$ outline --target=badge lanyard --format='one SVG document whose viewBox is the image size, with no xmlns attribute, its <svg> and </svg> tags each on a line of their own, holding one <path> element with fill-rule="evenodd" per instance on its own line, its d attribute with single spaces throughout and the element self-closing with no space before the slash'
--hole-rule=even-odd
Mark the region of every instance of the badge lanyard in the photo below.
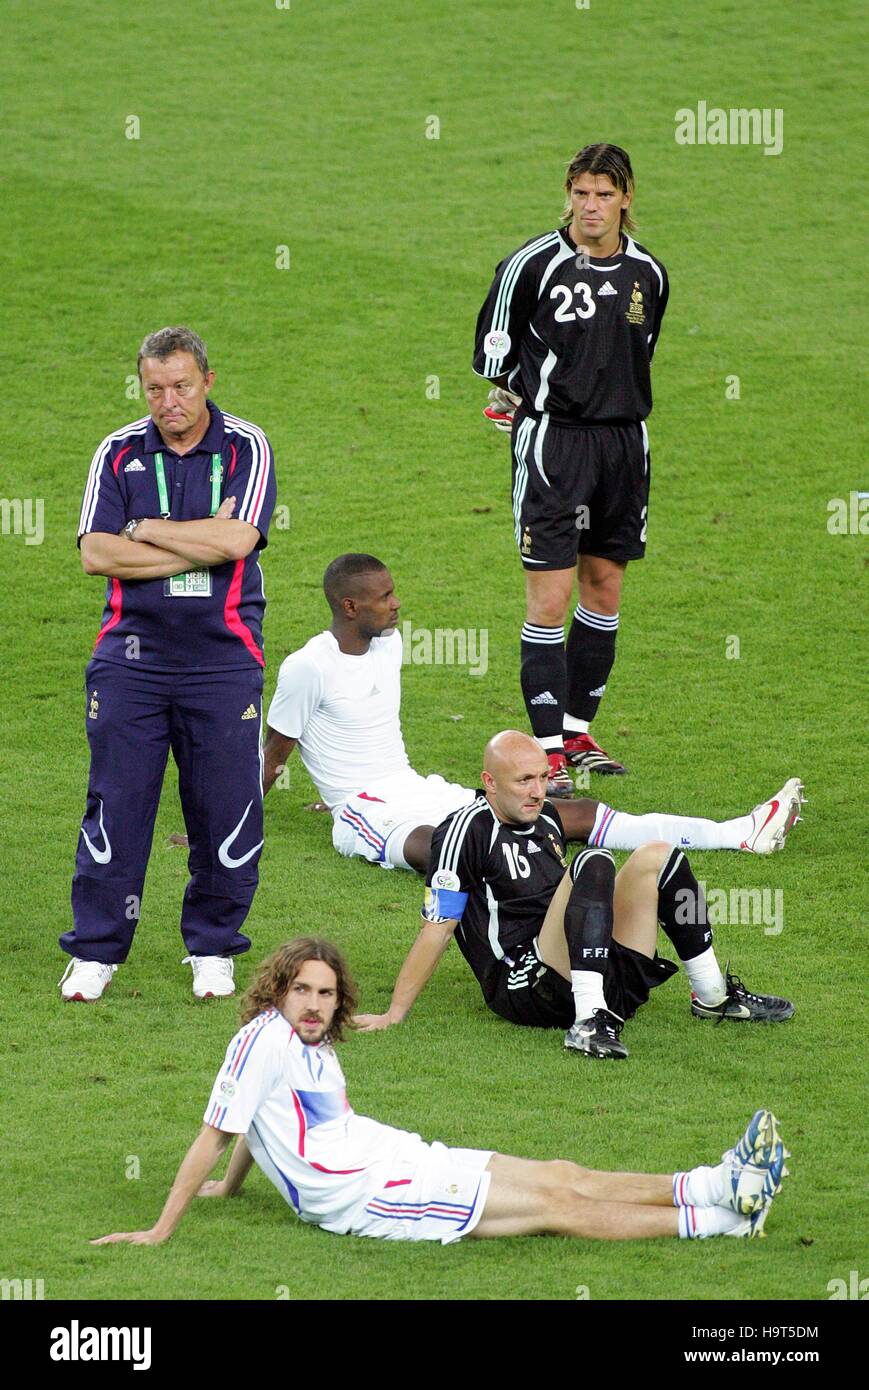
<svg viewBox="0 0 869 1390">
<path fill-rule="evenodd" d="M 163 519 L 170 519 L 170 509 L 162 452 L 156 452 L 155 457 L 155 468 L 161 517 Z M 212 456 L 211 469 L 211 504 L 210 517 L 215 516 L 220 506 L 220 490 L 222 474 L 221 454 L 215 452 Z"/>
</svg>

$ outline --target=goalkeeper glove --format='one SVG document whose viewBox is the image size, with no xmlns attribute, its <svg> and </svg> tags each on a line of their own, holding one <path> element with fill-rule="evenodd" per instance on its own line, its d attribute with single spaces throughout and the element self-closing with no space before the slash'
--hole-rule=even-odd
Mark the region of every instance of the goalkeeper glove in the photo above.
<svg viewBox="0 0 869 1390">
<path fill-rule="evenodd" d="M 493 423 L 498 430 L 510 433 L 512 429 L 515 410 L 522 404 L 521 397 L 496 386 L 490 389 L 488 396 L 489 405 L 483 409 L 484 416 Z"/>
</svg>

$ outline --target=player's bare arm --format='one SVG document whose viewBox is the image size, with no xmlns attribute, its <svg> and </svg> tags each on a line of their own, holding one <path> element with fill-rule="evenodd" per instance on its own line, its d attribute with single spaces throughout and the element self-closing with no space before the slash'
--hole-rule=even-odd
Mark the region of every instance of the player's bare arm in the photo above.
<svg viewBox="0 0 869 1390">
<path fill-rule="evenodd" d="M 287 761 L 298 740 L 281 734 L 270 726 L 267 726 L 267 736 L 263 751 L 264 762 L 263 785 L 263 795 L 268 792 L 278 777 L 284 770 Z"/>
<path fill-rule="evenodd" d="M 268 726 L 266 740 L 263 750 L 263 796 L 269 791 L 280 774 L 284 771 L 287 760 L 296 744 L 297 740 L 287 737 Z M 185 848 L 189 845 L 188 836 L 177 833 L 170 837 L 171 843 Z"/>
<path fill-rule="evenodd" d="M 239 1135 L 233 1148 L 226 1174 L 223 1179 L 206 1181 L 199 1189 L 196 1195 L 200 1197 L 231 1197 L 239 1192 L 254 1161 L 243 1135 Z"/>
<path fill-rule="evenodd" d="M 156 1245 L 168 1240 L 174 1232 L 193 1199 L 232 1139 L 232 1135 L 204 1124 L 183 1160 L 159 1218 L 151 1230 L 129 1233 L 113 1233 L 89 1242 L 96 1245 L 126 1242 L 136 1244 Z"/>
<path fill-rule="evenodd" d="M 381 1030 L 403 1021 L 436 969 L 452 938 L 458 923 L 454 919 L 441 922 L 424 923 L 400 971 L 394 987 L 389 1009 L 382 1015 L 362 1014 L 356 1015 L 354 1021 L 358 1030 L 363 1032 Z"/>
<path fill-rule="evenodd" d="M 286 763 L 298 740 L 280 734 L 269 726 L 267 730 L 267 737 L 263 750 L 263 796 L 269 791 L 285 768 Z M 172 843 L 184 847 L 188 847 L 188 836 L 176 834 L 171 837 Z"/>
</svg>

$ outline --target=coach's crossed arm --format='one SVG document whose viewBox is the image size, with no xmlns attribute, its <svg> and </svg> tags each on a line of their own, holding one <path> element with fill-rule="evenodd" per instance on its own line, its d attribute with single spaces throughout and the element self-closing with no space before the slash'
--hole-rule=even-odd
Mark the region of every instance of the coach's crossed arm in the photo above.
<svg viewBox="0 0 869 1390">
<path fill-rule="evenodd" d="M 380 1030 L 403 1021 L 435 970 L 450 942 L 458 924 L 457 920 L 445 920 L 431 923 L 425 920 L 419 934 L 403 964 L 395 984 L 389 1009 L 382 1015 L 363 1014 L 354 1016 L 354 1022 L 358 1030 L 363 1032 Z"/>
<path fill-rule="evenodd" d="M 176 522 L 154 519 L 141 520 L 131 540 L 123 531 L 118 535 L 96 531 L 83 533 L 79 540 L 84 573 L 120 579 L 144 580 L 169 577 L 193 567 L 212 567 L 240 558 L 251 551 L 259 539 L 259 529 L 247 523 L 232 520 L 236 499 L 231 497 L 224 500 L 213 518 L 189 522 Z"/>
<path fill-rule="evenodd" d="M 189 563 L 179 555 L 152 544 L 135 545 L 122 535 L 95 531 L 83 534 L 80 543 L 81 562 L 85 573 L 125 580 L 144 580 L 170 577 L 189 568 Z"/>
<path fill-rule="evenodd" d="M 224 499 L 214 517 L 181 522 L 160 518 L 146 518 L 138 526 L 133 537 L 133 543 L 152 544 L 166 551 L 174 552 L 194 566 L 210 567 L 241 559 L 253 551 L 260 538 L 260 531 L 253 524 L 232 518 L 237 499 L 232 496 Z"/>
</svg>

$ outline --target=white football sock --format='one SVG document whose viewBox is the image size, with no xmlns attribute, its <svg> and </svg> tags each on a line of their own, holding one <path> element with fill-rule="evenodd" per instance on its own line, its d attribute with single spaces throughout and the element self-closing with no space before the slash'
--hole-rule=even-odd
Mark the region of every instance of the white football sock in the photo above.
<svg viewBox="0 0 869 1390">
<path fill-rule="evenodd" d="M 589 845 L 632 850 L 652 841 L 664 841 L 685 849 L 737 849 L 753 830 L 753 820 L 751 814 L 726 821 L 718 822 L 702 818 L 653 813 L 638 816 L 615 810 L 600 802 L 598 807 L 593 828 L 588 841 Z"/>
<path fill-rule="evenodd" d="M 607 1006 L 603 990 L 603 976 L 594 970 L 571 970 L 571 986 L 574 998 L 577 1022 L 591 1017 L 595 1009 L 606 1009 Z"/>
<path fill-rule="evenodd" d="M 547 736 L 539 737 L 537 740 L 547 753 L 558 752 L 563 753 L 563 734 Z"/>
<path fill-rule="evenodd" d="M 716 1207 L 721 1205 L 726 1201 L 728 1172 L 724 1164 L 720 1163 L 714 1167 L 706 1166 L 699 1166 L 687 1171 L 675 1173 L 673 1177 L 673 1200 L 676 1207 L 691 1206 L 701 1208 Z"/>
<path fill-rule="evenodd" d="M 563 727 L 565 732 L 575 734 L 588 733 L 589 729 L 589 721 L 580 719 L 565 713 L 563 721 Z"/>
<path fill-rule="evenodd" d="M 737 1228 L 746 1218 L 731 1210 L 720 1206 L 703 1208 L 690 1206 L 679 1207 L 678 1222 L 680 1238 L 704 1238 L 725 1234 Z"/>
<path fill-rule="evenodd" d="M 727 996 L 726 984 L 712 946 L 699 955 L 687 961 L 681 961 L 693 991 L 703 1003 L 711 1005 L 721 1004 Z"/>
</svg>

